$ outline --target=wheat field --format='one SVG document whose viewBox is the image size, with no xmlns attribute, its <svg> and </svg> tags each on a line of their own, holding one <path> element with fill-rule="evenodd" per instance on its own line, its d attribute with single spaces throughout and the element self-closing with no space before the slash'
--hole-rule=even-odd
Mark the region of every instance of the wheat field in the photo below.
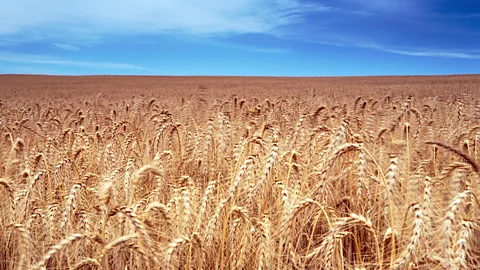
<svg viewBox="0 0 480 270">
<path fill-rule="evenodd" d="M 225 91 L 212 89 L 204 82 L 191 81 L 185 90 L 156 92 L 151 82 L 139 87 L 133 83 L 122 88 L 98 83 L 95 88 L 73 91 L 75 84 L 46 84 L 37 78 L 35 90 L 21 84 L 21 79 L 4 79 L 0 109 L 0 248 L 0 269 L 368 269 L 476 269 L 480 266 L 479 219 L 480 209 L 477 195 L 479 191 L 480 110 L 474 90 L 468 91 L 452 83 L 429 83 L 431 91 L 421 92 L 422 86 L 399 84 L 402 79 L 391 79 L 382 93 L 382 84 L 354 83 L 349 88 L 331 81 L 318 91 L 312 91 L 314 82 L 277 84 L 278 89 L 264 82 L 265 91 L 258 91 L 247 83 L 221 81 Z M 450 86 L 458 90 L 454 95 L 446 90 Z"/>
</svg>

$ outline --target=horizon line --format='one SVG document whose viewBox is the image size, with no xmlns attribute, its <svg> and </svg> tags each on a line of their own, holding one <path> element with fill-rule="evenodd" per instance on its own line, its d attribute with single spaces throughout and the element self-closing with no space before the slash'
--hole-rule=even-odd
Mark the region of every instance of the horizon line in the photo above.
<svg viewBox="0 0 480 270">
<path fill-rule="evenodd" d="M 414 74 L 370 75 L 330 75 L 308 76 L 268 75 L 145 75 L 133 74 L 129 75 L 127 74 L 123 75 L 113 74 L 87 74 L 69 75 L 47 74 L 38 74 L 16 73 L 1 73 L 0 77 L 13 76 L 51 77 L 153 77 L 158 77 L 162 78 L 169 77 L 182 77 L 195 78 L 193 77 L 213 78 L 217 77 L 218 78 L 258 78 L 347 78 L 370 77 L 445 77 L 476 76 L 480 76 L 480 73 L 465 73 L 437 74 Z"/>
</svg>

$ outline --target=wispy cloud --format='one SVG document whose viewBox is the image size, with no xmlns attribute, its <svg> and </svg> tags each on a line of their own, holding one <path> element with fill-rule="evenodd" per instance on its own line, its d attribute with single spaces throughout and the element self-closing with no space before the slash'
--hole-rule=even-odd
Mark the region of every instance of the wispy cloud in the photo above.
<svg viewBox="0 0 480 270">
<path fill-rule="evenodd" d="M 0 14 L 2 21 L 0 28 L 0 35 L 9 35 L 35 33 L 41 32 L 45 39 L 55 37 L 79 35 L 138 34 L 181 33 L 203 35 L 213 35 L 255 33 L 263 33 L 280 26 L 293 24 L 302 21 L 306 13 L 317 12 L 332 12 L 333 8 L 317 4 L 305 4 L 297 0 L 232 0 L 228 1 L 220 0 L 208 0 L 204 1 L 190 0 L 164 1 L 153 0 L 129 1 L 105 0 L 74 0 L 70 1 L 54 0 L 37 1 L 23 0 L 3 2 Z"/>
<path fill-rule="evenodd" d="M 58 43 L 54 43 L 53 45 L 58 48 L 63 50 L 70 51 L 80 51 L 80 47 L 74 45 L 68 44 Z"/>
<path fill-rule="evenodd" d="M 83 61 L 60 59 L 60 58 L 42 55 L 30 54 L 13 53 L 5 52 L 0 52 L 0 61 L 19 63 L 37 64 L 46 65 L 54 65 L 73 66 L 89 68 L 96 69 L 117 69 L 140 70 L 146 70 L 146 68 L 139 66 L 130 64 L 120 63 L 105 62 L 87 61 Z"/>
<path fill-rule="evenodd" d="M 437 14 L 436 13 L 437 17 L 444 18 L 461 19 L 471 19 L 480 18 L 480 13 L 471 13 L 467 14 L 446 14 L 448 15 L 442 14 Z"/>
<path fill-rule="evenodd" d="M 46 75 L 71 75 L 73 74 L 67 72 L 61 71 L 54 69 L 38 68 L 40 67 L 23 66 L 22 65 L 18 66 L 0 67 L 0 73 L 5 74 L 25 74 Z"/>
<path fill-rule="evenodd" d="M 456 52 L 434 51 L 409 51 L 405 50 L 387 49 L 383 48 L 382 51 L 398 54 L 405 55 L 413 56 L 430 57 L 454 58 L 461 59 L 480 59 L 480 54 L 476 54 L 463 52 Z"/>
<path fill-rule="evenodd" d="M 388 13 L 402 13 L 406 12 L 410 13 L 414 13 L 422 10 L 423 2 L 425 1 L 417 0 L 404 0 L 400 1 L 396 0 L 343 0 L 346 2 L 351 4 L 356 5 L 366 10 Z"/>
<path fill-rule="evenodd" d="M 454 58 L 461 59 L 480 59 L 480 54 L 475 53 L 475 51 L 445 51 L 433 49 L 399 49 L 385 46 L 377 44 L 357 44 L 357 47 L 372 49 L 384 52 L 392 53 L 411 56 L 428 57 Z"/>
<path fill-rule="evenodd" d="M 460 59 L 472 59 L 476 60 L 480 59 L 480 50 L 463 50 L 465 51 L 458 50 L 456 51 L 452 50 L 447 50 L 449 51 L 435 49 L 415 48 L 399 48 L 387 46 L 375 43 L 357 42 L 340 42 L 318 41 L 311 41 L 310 43 L 333 46 L 338 47 L 356 47 L 366 49 L 370 49 L 390 53 L 402 55 L 421 57 L 453 58 Z"/>
<path fill-rule="evenodd" d="M 358 47 L 373 49 L 385 52 L 403 55 L 423 57 L 435 57 L 446 58 L 469 59 L 480 59 L 480 54 L 478 54 L 473 51 L 445 51 L 433 49 L 400 49 L 388 47 L 382 45 L 376 44 L 357 44 Z"/>
</svg>

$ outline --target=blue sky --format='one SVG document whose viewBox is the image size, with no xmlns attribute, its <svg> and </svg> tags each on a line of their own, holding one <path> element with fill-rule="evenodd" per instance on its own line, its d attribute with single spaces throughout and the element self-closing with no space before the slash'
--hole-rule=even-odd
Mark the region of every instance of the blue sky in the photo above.
<svg viewBox="0 0 480 270">
<path fill-rule="evenodd" d="M 15 73 L 72 75 L 95 74 L 172 75 L 248 75 L 271 76 L 320 76 L 449 74 L 480 73 L 480 0 L 327 0 L 323 1 L 289 0 L 142 0 L 132 1 L 110 0 L 0 0 L 0 73 Z"/>
</svg>

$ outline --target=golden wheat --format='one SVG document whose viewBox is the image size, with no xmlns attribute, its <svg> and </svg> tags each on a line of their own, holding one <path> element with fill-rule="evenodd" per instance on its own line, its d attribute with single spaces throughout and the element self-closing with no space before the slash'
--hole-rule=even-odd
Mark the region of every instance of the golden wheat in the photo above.
<svg viewBox="0 0 480 270">
<path fill-rule="evenodd" d="M 75 95 L 67 99 L 19 99 L 11 95 L 0 105 L 0 198 L 4 202 L 0 208 L 0 269 L 261 269 L 475 269 L 480 267 L 479 224 L 480 209 L 477 197 L 480 191 L 479 142 L 480 134 L 479 103 L 474 97 L 452 96 L 440 91 L 438 97 L 390 91 L 380 94 L 359 85 L 363 93 L 353 92 L 345 94 L 323 91 L 237 91 L 213 91 L 203 84 L 185 92 L 132 91 L 132 95 L 113 95 L 109 89 L 102 95 Z"/>
</svg>

